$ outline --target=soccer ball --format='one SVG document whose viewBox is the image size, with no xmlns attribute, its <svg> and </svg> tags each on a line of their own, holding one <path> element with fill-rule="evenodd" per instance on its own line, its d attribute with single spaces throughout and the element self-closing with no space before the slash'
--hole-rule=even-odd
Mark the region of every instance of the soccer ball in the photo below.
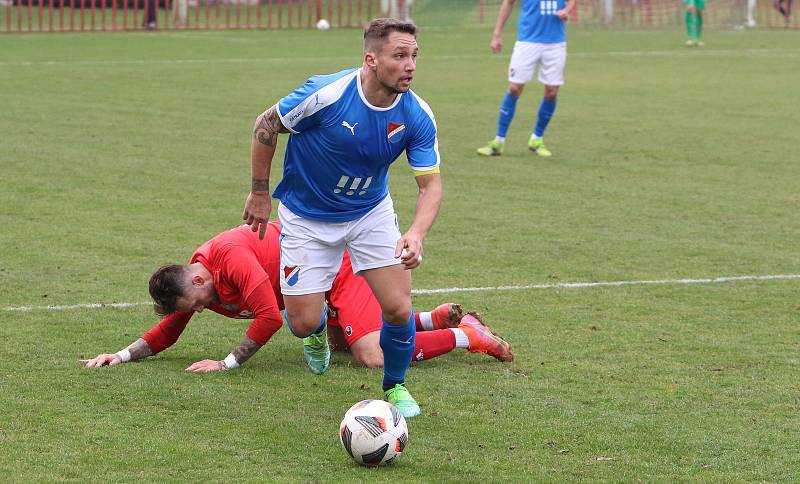
<svg viewBox="0 0 800 484">
<path fill-rule="evenodd" d="M 320 19 L 317 23 L 316 25 L 317 29 L 321 31 L 325 31 L 329 29 L 330 28 L 330 24 L 328 20 L 324 19 Z"/>
<path fill-rule="evenodd" d="M 395 406 L 382 400 L 364 400 L 353 405 L 346 413 L 341 423 L 339 433 L 341 442 L 345 450 L 357 463 L 367 466 L 378 466 L 385 465 L 395 460 L 400 456 L 408 441 L 408 429 L 405 419 Z"/>
</svg>

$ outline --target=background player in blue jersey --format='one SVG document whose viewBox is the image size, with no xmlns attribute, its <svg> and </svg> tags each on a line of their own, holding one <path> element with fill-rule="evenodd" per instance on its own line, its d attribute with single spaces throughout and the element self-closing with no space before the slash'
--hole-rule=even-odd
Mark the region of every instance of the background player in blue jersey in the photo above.
<svg viewBox="0 0 800 484">
<path fill-rule="evenodd" d="M 364 34 L 363 66 L 332 74 L 314 76 L 257 118 L 251 146 L 252 186 L 242 216 L 253 229 L 263 233 L 270 215 L 269 176 L 278 133 L 289 133 L 282 178 L 272 195 L 280 201 L 278 212 L 281 223 L 281 285 L 289 327 L 295 335 L 303 337 L 309 364 L 322 374 L 331 361 L 325 328 L 324 293 L 329 290 L 341 262 L 343 250 L 348 249 L 354 272 L 363 276 L 381 305 L 383 321 L 379 339 L 384 356 L 384 396 L 407 417 L 418 415 L 421 409 L 405 387 L 405 374 L 412 357 L 415 335 L 415 321 L 411 298 L 411 270 L 422 261 L 424 239 L 436 218 L 441 200 L 440 160 L 435 120 L 429 106 L 409 88 L 415 73 L 417 50 L 415 25 L 391 19 L 372 20 Z M 415 217 L 408 231 L 401 235 L 388 188 L 388 168 L 404 150 L 419 188 Z"/>
<path fill-rule="evenodd" d="M 552 156 L 551 152 L 545 147 L 543 139 L 545 130 L 556 109 L 556 100 L 559 88 L 564 82 L 564 70 L 566 62 L 566 36 L 564 23 L 575 4 L 576 0 L 522 0 L 518 26 L 518 34 L 509 66 L 509 87 L 501 104 L 495 139 L 477 150 L 478 154 L 486 156 L 497 156 L 503 153 L 506 135 L 515 112 L 517 102 L 522 93 L 524 87 L 532 78 L 534 70 L 539 66 L 538 79 L 545 86 L 543 99 L 540 104 L 536 123 L 528 143 L 528 148 L 540 156 Z M 515 0 L 503 0 L 490 45 L 493 53 L 499 53 L 502 49 L 502 30 L 513 8 Z"/>
</svg>

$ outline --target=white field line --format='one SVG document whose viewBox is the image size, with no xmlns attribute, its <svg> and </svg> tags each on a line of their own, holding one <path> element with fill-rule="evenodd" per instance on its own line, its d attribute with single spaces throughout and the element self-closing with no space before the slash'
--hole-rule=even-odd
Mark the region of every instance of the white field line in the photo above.
<svg viewBox="0 0 800 484">
<path fill-rule="evenodd" d="M 353 56 L 333 57 L 280 57 L 258 58 L 225 58 L 203 59 L 161 59 L 97 60 L 72 61 L 68 60 L 14 61 L 0 61 L 0 66 L 5 67 L 71 66 L 156 65 L 253 64 L 282 64 L 313 61 L 327 61 L 338 60 L 344 62 L 351 62 L 356 65 L 357 58 Z M 800 50 L 792 49 L 744 49 L 732 50 L 678 51 L 674 50 L 660 51 L 622 51 L 600 52 L 581 52 L 568 54 L 570 57 L 585 58 L 631 57 L 747 57 L 755 56 L 776 57 L 800 57 Z M 440 55 L 425 57 L 431 60 L 484 60 L 488 58 L 488 54 L 469 54 L 465 55 L 444 56 Z"/>
<path fill-rule="evenodd" d="M 618 286 L 653 285 L 676 285 L 707 284 L 742 281 L 754 281 L 800 279 L 800 273 L 791 275 L 773 275 L 757 276 L 753 275 L 690 279 L 639 280 L 629 281 L 608 281 L 543 284 L 496 286 L 460 288 L 422 289 L 412 290 L 413 295 L 466 292 L 489 292 L 536 289 L 569 289 Z"/>
<path fill-rule="evenodd" d="M 610 287 L 648 285 L 676 285 L 709 284 L 744 281 L 764 281 L 800 279 L 800 274 L 790 274 L 788 275 L 770 275 L 758 276 L 754 275 L 736 276 L 727 276 L 710 278 L 618 281 L 584 282 L 545 284 L 495 286 L 477 287 L 459 287 L 432 289 L 420 289 L 412 290 L 412 294 L 417 295 L 468 292 L 491 292 L 538 289 L 574 289 L 600 287 Z M 0 308 L 1 312 L 27 312 L 39 310 L 57 311 L 75 309 L 124 308 L 153 305 L 150 301 L 138 303 L 98 303 L 67 305 L 35 306 L 21 306 Z"/>
</svg>

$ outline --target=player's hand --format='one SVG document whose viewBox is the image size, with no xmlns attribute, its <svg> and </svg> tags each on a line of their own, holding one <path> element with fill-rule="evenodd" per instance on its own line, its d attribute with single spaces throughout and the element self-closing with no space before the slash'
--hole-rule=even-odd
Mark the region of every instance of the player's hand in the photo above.
<svg viewBox="0 0 800 484">
<path fill-rule="evenodd" d="M 413 269 L 419 266 L 422 261 L 422 255 L 423 251 L 422 240 L 412 234 L 404 234 L 398 242 L 395 253 L 395 258 L 400 258 L 405 270 Z"/>
<path fill-rule="evenodd" d="M 223 361 L 206 359 L 194 363 L 184 370 L 187 372 L 204 373 L 220 371 L 228 370 Z"/>
<path fill-rule="evenodd" d="M 105 366 L 113 366 L 122 363 L 121 358 L 115 354 L 101 354 L 96 357 L 91 359 L 81 359 L 78 361 L 86 366 L 84 367 L 91 368 Z"/>
<path fill-rule="evenodd" d="M 567 21 L 569 17 L 568 18 L 568 13 L 566 9 L 563 9 L 559 10 L 555 13 L 557 17 L 563 21 Z"/>
<path fill-rule="evenodd" d="M 492 39 L 490 43 L 490 47 L 493 53 L 496 54 L 500 53 L 502 50 L 503 44 L 502 37 L 498 35 L 493 35 Z"/>
<path fill-rule="evenodd" d="M 242 217 L 247 224 L 251 226 L 253 232 L 259 231 L 259 239 L 263 239 L 265 234 L 271 211 L 271 200 L 268 192 L 251 192 L 246 201 Z"/>
</svg>

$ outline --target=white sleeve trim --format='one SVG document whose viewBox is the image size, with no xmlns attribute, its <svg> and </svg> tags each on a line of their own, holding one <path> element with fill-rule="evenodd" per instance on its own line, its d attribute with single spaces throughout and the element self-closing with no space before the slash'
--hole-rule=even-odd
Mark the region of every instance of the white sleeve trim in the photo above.
<svg viewBox="0 0 800 484">
<path fill-rule="evenodd" d="M 283 124 L 288 130 L 294 134 L 300 133 L 293 128 L 301 121 L 306 118 L 311 116 L 322 109 L 334 103 L 340 99 L 344 93 L 348 84 L 352 81 L 353 77 L 358 75 L 358 69 L 352 73 L 344 76 L 337 80 L 319 89 L 315 92 L 307 97 L 294 108 L 286 113 L 281 113 L 280 108 L 280 101 L 278 104 L 278 113 Z"/>
<path fill-rule="evenodd" d="M 419 171 L 428 171 L 439 167 L 441 159 L 439 151 L 438 140 L 438 129 L 433 111 L 427 103 L 419 96 L 414 92 L 410 90 L 411 93 L 428 116 L 433 124 L 435 131 L 435 137 L 433 149 L 436 157 L 436 162 L 434 166 L 426 167 L 416 167 L 412 165 L 410 158 L 408 161 L 412 170 Z"/>
</svg>

